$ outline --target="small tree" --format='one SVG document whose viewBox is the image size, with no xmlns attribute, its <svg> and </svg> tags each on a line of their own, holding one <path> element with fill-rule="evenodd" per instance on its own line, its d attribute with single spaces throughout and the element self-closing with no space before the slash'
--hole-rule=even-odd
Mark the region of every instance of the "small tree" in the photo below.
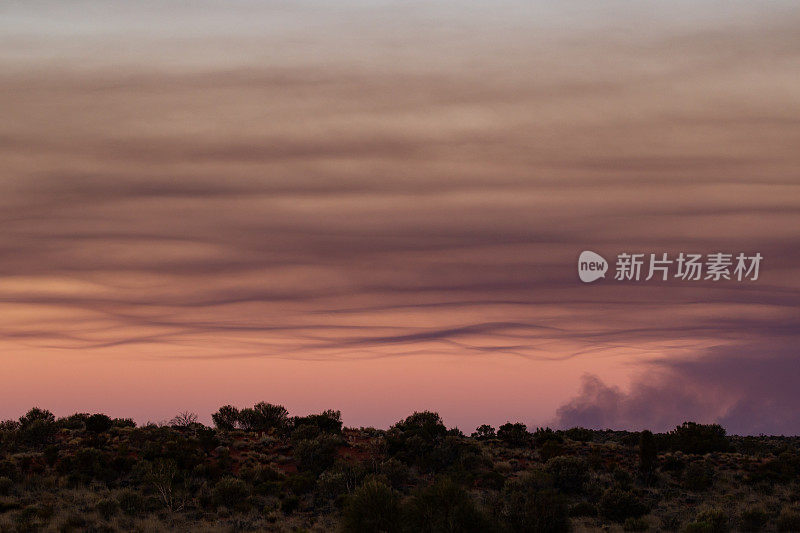
<svg viewBox="0 0 800 533">
<path fill-rule="evenodd" d="M 52 412 L 37 407 L 33 407 L 23 416 L 18 420 L 23 430 L 35 422 L 54 423 L 55 421 L 55 417 Z"/>
<path fill-rule="evenodd" d="M 652 432 L 648 430 L 641 431 L 639 446 L 639 451 L 640 471 L 647 482 L 650 478 L 655 468 L 657 460 L 657 446 Z"/>
<path fill-rule="evenodd" d="M 212 419 L 217 429 L 224 431 L 231 431 L 235 429 L 239 423 L 240 413 L 236 407 L 229 405 L 225 405 L 218 410 L 218 412 L 212 415 Z"/>
<path fill-rule="evenodd" d="M 382 483 L 372 480 L 357 489 L 349 499 L 343 513 L 342 522 L 342 530 L 347 533 L 394 533 L 401 531 L 400 522 L 401 511 L 398 495 L 390 488 Z"/>
<path fill-rule="evenodd" d="M 198 419 L 198 415 L 195 413 L 187 411 L 182 411 L 170 420 L 169 424 L 176 427 L 187 428 L 197 423 Z"/>
<path fill-rule="evenodd" d="M 508 445 L 514 447 L 520 447 L 528 445 L 530 442 L 530 435 L 527 430 L 527 425 L 520 423 L 513 423 L 507 422 L 499 427 L 497 433 L 497 438 L 498 438 Z"/>
<path fill-rule="evenodd" d="M 496 437 L 495 429 L 492 426 L 485 424 L 482 425 L 475 429 L 477 430 L 470 436 L 479 440 L 483 440 L 492 439 Z"/>
<path fill-rule="evenodd" d="M 85 419 L 85 424 L 86 430 L 93 433 L 102 433 L 108 431 L 112 426 L 112 419 L 106 415 L 98 413 L 99 414 L 94 414 Z"/>
</svg>

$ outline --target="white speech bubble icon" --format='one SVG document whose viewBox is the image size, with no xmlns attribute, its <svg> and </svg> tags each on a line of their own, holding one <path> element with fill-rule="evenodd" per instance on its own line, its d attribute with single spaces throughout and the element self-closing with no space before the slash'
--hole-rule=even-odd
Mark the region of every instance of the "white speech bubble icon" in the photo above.
<svg viewBox="0 0 800 533">
<path fill-rule="evenodd" d="M 578 261 L 578 274 L 581 280 L 586 283 L 592 282 L 600 278 L 604 278 L 608 268 L 608 263 L 603 257 L 596 253 L 591 251 L 583 251 L 580 255 Z"/>
</svg>

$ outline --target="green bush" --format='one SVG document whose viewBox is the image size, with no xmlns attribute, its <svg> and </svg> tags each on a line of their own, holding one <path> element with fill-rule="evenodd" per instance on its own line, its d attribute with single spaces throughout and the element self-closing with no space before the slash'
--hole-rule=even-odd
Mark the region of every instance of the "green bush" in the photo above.
<svg viewBox="0 0 800 533">
<path fill-rule="evenodd" d="M 250 490 L 246 482 L 240 479 L 230 477 L 226 477 L 219 481 L 214 487 L 212 491 L 212 500 L 215 505 L 220 506 L 224 506 L 230 509 L 233 509 L 240 506 L 250 495 Z"/>
<path fill-rule="evenodd" d="M 472 433 L 471 437 L 480 440 L 486 440 L 495 438 L 496 434 L 495 430 L 491 425 L 484 424 L 476 428 L 476 431 Z"/>
<path fill-rule="evenodd" d="M 117 496 L 117 502 L 121 510 L 126 514 L 131 516 L 135 516 L 139 514 L 144 510 L 145 504 L 143 496 L 133 490 L 127 489 L 120 492 Z"/>
<path fill-rule="evenodd" d="M 104 414 L 94 414 L 85 419 L 85 426 L 87 431 L 95 433 L 102 433 L 108 431 L 112 426 L 112 419 Z"/>
<path fill-rule="evenodd" d="M 61 533 L 81 532 L 90 530 L 90 524 L 86 517 L 74 511 L 69 513 L 65 519 L 59 524 L 58 531 Z"/>
<path fill-rule="evenodd" d="M 333 465 L 337 455 L 337 449 L 342 443 L 341 438 L 327 434 L 322 434 L 312 440 L 302 440 L 295 445 L 294 453 L 298 466 L 298 470 L 305 472 L 312 472 L 318 474 Z"/>
<path fill-rule="evenodd" d="M 522 482 L 508 483 L 501 495 L 501 505 L 499 517 L 502 526 L 511 533 L 565 533 L 570 531 L 570 521 L 566 505 L 563 496 L 551 489 L 539 489 L 535 484 Z"/>
<path fill-rule="evenodd" d="M 96 505 L 96 509 L 99 515 L 105 519 L 105 520 L 109 520 L 118 513 L 120 506 L 117 500 L 110 498 L 103 498 L 98 501 Z"/>
<path fill-rule="evenodd" d="M 342 515 L 342 530 L 346 533 L 394 533 L 400 531 L 400 520 L 401 512 L 398 494 L 386 485 L 371 479 L 358 488 L 348 499 Z"/>
<path fill-rule="evenodd" d="M 319 414 L 314 414 L 303 417 L 294 417 L 293 424 L 296 427 L 303 425 L 307 425 L 317 428 L 318 432 L 337 434 L 341 433 L 342 427 L 341 412 L 337 410 L 327 410 Z"/>
<path fill-rule="evenodd" d="M 696 517 L 695 521 L 687 525 L 686 530 L 687 533 L 727 533 L 730 529 L 728 516 L 723 510 L 708 510 L 702 512 Z"/>
<path fill-rule="evenodd" d="M 545 466 L 545 470 L 551 474 L 556 488 L 568 493 L 576 493 L 582 491 L 585 483 L 589 480 L 589 467 L 587 462 L 583 458 L 562 456 L 550 459 Z"/>
<path fill-rule="evenodd" d="M 20 427 L 24 429 L 36 422 L 43 422 L 48 424 L 52 424 L 55 422 L 55 418 L 52 412 L 37 407 L 33 407 L 23 416 L 19 420 Z"/>
<path fill-rule="evenodd" d="M 497 431 L 497 438 L 509 446 L 514 447 L 521 447 L 528 446 L 531 441 L 531 436 L 527 429 L 527 425 L 520 423 L 513 423 L 507 422 L 499 427 Z"/>
<path fill-rule="evenodd" d="M 431 485 L 417 489 L 403 506 L 404 521 L 410 531 L 436 533 L 460 532 L 467 533 L 482 533 L 490 529 L 488 519 L 465 490 L 447 477 L 439 479 Z"/>
<path fill-rule="evenodd" d="M 783 532 L 795 532 L 800 531 L 800 512 L 795 508 L 786 506 L 782 509 L 777 521 L 777 530 Z"/>
<path fill-rule="evenodd" d="M 4 496 L 8 495 L 13 487 L 13 481 L 8 477 L 4 476 L 0 476 L 0 495 Z"/>
<path fill-rule="evenodd" d="M 680 426 L 676 427 L 676 429 L 669 433 L 668 437 L 672 449 L 681 451 L 685 453 L 698 454 L 704 454 L 714 452 L 723 452 L 728 451 L 730 444 L 724 428 L 717 424 L 705 425 L 692 422 L 685 422 Z"/>
<path fill-rule="evenodd" d="M 229 405 L 225 405 L 219 409 L 217 413 L 212 414 L 212 419 L 217 429 L 224 431 L 232 431 L 237 428 L 239 417 L 239 411 L 236 407 Z"/>
<path fill-rule="evenodd" d="M 762 530 L 769 520 L 769 515 L 762 507 L 753 507 L 743 511 L 740 516 L 741 527 L 742 531 L 751 532 L 757 532 Z"/>
<path fill-rule="evenodd" d="M 656 467 L 657 457 L 657 449 L 656 442 L 653 435 L 649 430 L 641 431 L 639 443 L 639 468 L 643 475 L 649 476 Z"/>
<path fill-rule="evenodd" d="M 569 515 L 575 517 L 596 517 L 598 513 L 597 506 L 587 501 L 580 501 L 569 508 Z"/>
<path fill-rule="evenodd" d="M 704 491 L 708 489 L 713 485 L 715 473 L 713 468 L 707 461 L 695 461 L 688 465 L 684 473 L 683 479 L 683 483 L 686 488 L 693 491 Z"/>
<path fill-rule="evenodd" d="M 600 513 L 604 518 L 617 522 L 623 522 L 629 518 L 637 518 L 642 516 L 648 512 L 648 507 L 640 498 L 637 494 L 632 491 L 613 488 L 603 493 L 599 503 Z"/>
<path fill-rule="evenodd" d="M 625 520 L 623 527 L 624 531 L 636 532 L 647 531 L 649 528 L 649 523 L 645 519 L 641 517 L 637 518 L 630 517 Z"/>
<path fill-rule="evenodd" d="M 560 433 L 555 431 L 548 427 L 546 428 L 537 428 L 533 434 L 533 438 L 535 446 L 543 446 L 546 442 L 550 441 L 554 441 L 559 444 L 563 443 L 563 438 Z"/>
<path fill-rule="evenodd" d="M 594 432 L 592 430 L 580 427 L 575 427 L 564 431 L 564 435 L 571 440 L 584 443 L 592 441 L 594 436 Z"/>
</svg>

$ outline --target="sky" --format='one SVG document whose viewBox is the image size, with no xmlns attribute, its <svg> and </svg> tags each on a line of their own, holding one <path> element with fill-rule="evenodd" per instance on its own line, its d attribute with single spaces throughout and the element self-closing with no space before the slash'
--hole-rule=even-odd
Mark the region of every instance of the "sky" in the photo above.
<svg viewBox="0 0 800 533">
<path fill-rule="evenodd" d="M 61 415 L 100 411 L 141 422 L 166 420 L 181 410 L 195 411 L 205 423 L 221 404 L 280 403 L 294 415 L 340 408 L 346 425 L 386 427 L 416 410 L 430 409 L 468 433 L 482 423 L 666 430 L 686 420 L 723 423 L 731 433 L 800 434 L 800 353 L 800 6 L 795 2 L 537 2 L 243 1 L 11 1 L 0 4 L 0 419 L 15 418 L 35 404 Z M 757 281 L 579 282 L 575 262 L 584 249 L 612 259 L 620 252 L 759 252 L 764 258 Z"/>
</svg>

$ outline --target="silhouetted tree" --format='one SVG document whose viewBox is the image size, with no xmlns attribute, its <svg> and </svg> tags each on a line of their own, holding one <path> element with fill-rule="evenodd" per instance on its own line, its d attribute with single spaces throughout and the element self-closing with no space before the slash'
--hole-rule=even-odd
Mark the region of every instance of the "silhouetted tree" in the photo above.
<svg viewBox="0 0 800 533">
<path fill-rule="evenodd" d="M 527 446 L 530 442 L 530 435 L 527 430 L 527 425 L 520 423 L 513 423 L 507 422 L 499 427 L 497 431 L 497 437 L 509 446 L 518 447 Z"/>
<path fill-rule="evenodd" d="M 231 431 L 235 429 L 238 423 L 240 414 L 238 409 L 230 405 L 225 405 L 218 410 L 218 412 L 213 414 L 212 419 L 217 429 L 224 431 Z"/>
<path fill-rule="evenodd" d="M 342 516 L 342 528 L 345 533 L 396 533 L 401 531 L 401 514 L 399 496 L 390 488 L 384 484 L 374 480 L 369 480 L 356 490 L 348 500 Z"/>
<path fill-rule="evenodd" d="M 52 412 L 36 407 L 32 407 L 25 415 L 19 418 L 19 422 L 22 428 L 23 429 L 38 421 L 48 423 L 55 423 L 55 418 Z"/>
<path fill-rule="evenodd" d="M 98 414 L 100 413 L 89 416 L 85 421 L 85 426 L 87 431 L 95 433 L 102 433 L 108 431 L 112 426 L 112 422 L 111 418 L 104 414 Z"/>
<path fill-rule="evenodd" d="M 479 440 L 485 440 L 495 438 L 496 434 L 495 430 L 491 425 L 484 424 L 478 427 L 477 427 L 475 432 L 471 436 Z"/>
<path fill-rule="evenodd" d="M 639 446 L 639 462 L 640 470 L 646 481 L 648 482 L 656 465 L 657 457 L 657 449 L 655 440 L 652 432 L 648 430 L 641 431 Z"/>
<path fill-rule="evenodd" d="M 198 419 L 198 415 L 195 413 L 187 411 L 182 411 L 170 420 L 169 424 L 173 426 L 185 428 L 189 427 L 197 423 Z"/>
<path fill-rule="evenodd" d="M 674 450 L 679 450 L 685 453 L 702 454 L 714 452 L 723 452 L 729 450 L 729 442 L 727 438 L 725 429 L 720 424 L 713 424 L 707 425 L 690 422 L 685 422 L 669 434 L 671 446 Z"/>
</svg>

